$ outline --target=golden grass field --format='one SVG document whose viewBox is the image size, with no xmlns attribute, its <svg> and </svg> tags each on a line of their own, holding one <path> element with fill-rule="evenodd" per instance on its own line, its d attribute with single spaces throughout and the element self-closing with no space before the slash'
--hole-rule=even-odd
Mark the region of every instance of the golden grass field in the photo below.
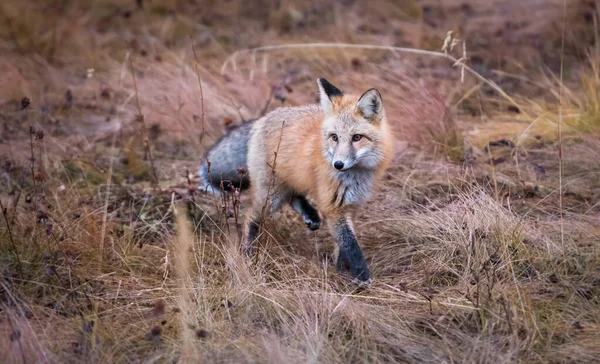
<svg viewBox="0 0 600 364">
<path fill-rule="evenodd" d="M 594 363 L 600 358 L 600 0 L 404 0 L 306 0 L 88 0 L 5 0 L 0 3 L 0 145 L 0 360 L 7 363 L 349 363 L 376 362 L 443 363 Z M 197 169 L 206 149 L 229 128 L 283 105 L 288 106 L 317 102 L 317 77 L 325 77 L 344 90 L 360 92 L 374 86 L 380 90 L 396 138 L 395 159 L 369 203 L 361 209 L 354 227 L 375 281 L 369 287 L 359 287 L 335 271 L 333 242 L 326 228 L 311 233 L 289 207 L 267 219 L 257 253 L 249 260 L 240 252 L 239 235 L 248 195 L 217 197 L 198 191 Z"/>
</svg>

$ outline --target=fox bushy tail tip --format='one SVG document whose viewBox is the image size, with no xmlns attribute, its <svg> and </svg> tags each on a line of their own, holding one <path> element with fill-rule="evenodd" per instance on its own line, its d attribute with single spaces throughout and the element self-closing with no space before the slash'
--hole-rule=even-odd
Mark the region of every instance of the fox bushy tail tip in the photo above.
<svg viewBox="0 0 600 364">
<path fill-rule="evenodd" d="M 199 189 L 218 195 L 224 190 L 231 191 L 235 188 L 242 190 L 248 189 L 250 183 L 247 171 L 247 162 L 248 146 L 252 131 L 253 120 L 249 120 L 236 127 L 232 128 L 226 133 L 208 150 L 204 159 L 199 168 L 200 184 Z"/>
</svg>

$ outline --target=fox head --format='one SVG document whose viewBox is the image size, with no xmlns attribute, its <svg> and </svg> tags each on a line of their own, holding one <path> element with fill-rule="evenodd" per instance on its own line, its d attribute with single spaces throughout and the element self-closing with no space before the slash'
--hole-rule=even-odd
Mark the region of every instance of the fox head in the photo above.
<svg viewBox="0 0 600 364">
<path fill-rule="evenodd" d="M 360 96 L 354 95 L 345 95 L 339 89 L 323 78 L 319 78 L 317 82 L 319 87 L 321 108 L 324 114 L 324 118 L 322 126 L 322 140 L 324 148 L 324 156 L 335 170 L 342 172 L 352 169 L 376 169 L 384 157 L 382 141 L 384 131 L 382 127 L 385 122 L 385 114 L 381 95 L 377 89 L 371 88 Z"/>
</svg>

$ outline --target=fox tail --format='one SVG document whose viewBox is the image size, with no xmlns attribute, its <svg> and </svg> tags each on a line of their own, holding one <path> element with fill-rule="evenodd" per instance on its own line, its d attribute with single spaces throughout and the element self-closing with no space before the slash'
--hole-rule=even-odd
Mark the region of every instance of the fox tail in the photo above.
<svg viewBox="0 0 600 364">
<path fill-rule="evenodd" d="M 247 163 L 248 145 L 250 140 L 252 127 L 254 120 L 244 121 L 244 122 L 221 137 L 207 152 L 199 168 L 199 174 L 201 182 L 199 189 L 216 195 L 220 195 L 221 191 L 233 191 L 236 187 L 242 191 L 248 189 L 250 185 L 247 170 Z"/>
</svg>

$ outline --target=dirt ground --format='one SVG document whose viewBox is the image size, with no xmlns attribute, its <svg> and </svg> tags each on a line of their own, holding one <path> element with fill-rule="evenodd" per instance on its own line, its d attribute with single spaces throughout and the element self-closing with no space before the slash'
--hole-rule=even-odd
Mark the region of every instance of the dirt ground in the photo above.
<svg viewBox="0 0 600 364">
<path fill-rule="evenodd" d="M 596 0 L 435 0 L 320 0 L 160 0 L 28 1 L 4 0 L 0 5 L 0 203 L 0 357 L 7 363 L 205 362 L 316 363 L 378 362 L 443 363 L 593 363 L 600 355 L 600 2 Z M 370 202 L 361 209 L 354 227 L 375 281 L 363 288 L 335 270 L 333 240 L 325 228 L 311 233 L 289 207 L 268 218 L 256 254 L 248 260 L 238 247 L 248 195 L 218 197 L 198 191 L 197 170 L 207 148 L 229 129 L 276 108 L 317 102 L 317 77 L 325 77 L 343 90 L 359 92 L 378 87 L 396 139 L 394 160 Z"/>
</svg>

